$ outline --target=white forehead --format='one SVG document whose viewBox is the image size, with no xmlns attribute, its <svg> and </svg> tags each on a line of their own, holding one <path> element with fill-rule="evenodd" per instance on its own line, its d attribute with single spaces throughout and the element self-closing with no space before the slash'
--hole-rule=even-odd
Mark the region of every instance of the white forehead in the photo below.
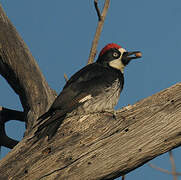
<svg viewBox="0 0 181 180">
<path fill-rule="evenodd" d="M 121 48 L 118 49 L 121 53 L 122 54 L 127 51 L 125 50 L 127 49 Z"/>
</svg>

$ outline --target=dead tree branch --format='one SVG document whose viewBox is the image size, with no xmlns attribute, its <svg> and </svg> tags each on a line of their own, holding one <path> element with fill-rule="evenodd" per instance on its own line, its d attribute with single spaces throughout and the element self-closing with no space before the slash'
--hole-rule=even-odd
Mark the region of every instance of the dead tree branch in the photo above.
<svg viewBox="0 0 181 180">
<path fill-rule="evenodd" d="M 11 149 L 18 144 L 18 141 L 15 140 L 7 136 L 5 130 L 5 123 L 2 123 L 0 120 L 0 146 L 3 146 Z"/>
<path fill-rule="evenodd" d="M 94 5 L 97 13 L 98 19 L 100 22 L 102 18 L 101 19 L 101 15 L 98 5 L 98 0 L 94 0 Z"/>
<path fill-rule="evenodd" d="M 45 112 L 47 106 L 51 104 L 55 97 L 55 93 L 51 90 L 41 72 L 35 60 L 31 54 L 28 48 L 17 32 L 15 28 L 9 20 L 3 10 L 2 6 L 0 4 L 0 64 L 0 73 L 7 81 L 19 97 L 24 110 L 24 115 L 27 116 L 23 120 L 26 120 L 27 126 L 27 132 L 31 130 L 32 126 L 34 120 L 38 118 L 38 116 Z M 4 117 L 7 121 L 11 115 L 18 115 L 20 119 L 18 120 L 22 120 L 22 118 L 22 114 L 16 113 L 18 112 L 14 112 L 8 115 L 8 117 Z"/>
<path fill-rule="evenodd" d="M 68 78 L 66 74 L 64 72 L 64 78 L 67 83 L 68 79 Z"/>
<path fill-rule="evenodd" d="M 14 110 L 8 109 L 9 108 L 0 107 L 0 146 L 4 146 L 11 149 L 18 144 L 18 141 L 11 138 L 7 136 L 6 132 L 5 131 L 5 123 L 10 120 L 16 120 L 24 122 L 25 121 L 25 117 L 24 112 L 22 112 Z"/>
<path fill-rule="evenodd" d="M 173 175 L 173 172 L 171 172 L 167 170 L 156 166 L 150 163 L 147 164 L 152 168 L 164 173 L 171 175 Z M 179 176 L 181 176 L 181 173 L 176 173 L 178 172 L 174 173 L 174 175 Z"/>
<path fill-rule="evenodd" d="M 48 142 L 44 139 L 32 145 L 31 141 L 26 140 L 30 137 L 25 137 L 0 163 L 0 174 L 4 177 L 13 177 L 13 179 L 38 179 L 45 177 L 52 179 L 95 179 L 112 179 L 124 175 L 152 159 L 181 145 L 181 138 L 180 134 L 181 130 L 181 82 L 139 102 L 117 111 L 116 118 L 103 113 L 69 117 L 65 119 L 59 130 L 52 140 Z"/>
<path fill-rule="evenodd" d="M 13 139 L 7 136 L 5 129 L 5 123 L 9 121 L 10 120 L 16 120 L 24 122 L 25 121 L 25 117 L 24 112 L 22 112 L 14 110 L 9 109 L 2 107 L 0 107 L 0 147 L 3 146 L 11 149 L 19 143 L 19 141 Z"/>
<path fill-rule="evenodd" d="M 172 170 L 171 172 L 167 170 L 156 166 L 150 163 L 148 164 L 150 167 L 155 169 L 161 172 L 173 175 L 173 179 L 176 180 L 177 180 L 177 176 L 180 176 L 181 174 L 181 173 L 177 173 L 176 170 L 176 168 L 173 156 L 172 151 L 169 151 L 169 157 L 171 162 Z"/>
<path fill-rule="evenodd" d="M 10 120 L 16 120 L 20 121 L 25 122 L 25 113 L 20 111 L 10 109 L 2 107 L 0 107 L 0 122 L 3 123 L 4 123 Z"/>
<path fill-rule="evenodd" d="M 176 180 L 177 180 L 176 169 L 176 168 L 173 155 L 172 151 L 169 151 L 169 156 L 171 164 L 172 170 L 173 179 Z"/>
<path fill-rule="evenodd" d="M 101 32 L 102 32 L 102 30 L 105 18 L 109 7 L 110 1 L 111 0 L 105 0 L 104 7 L 102 11 L 102 12 L 101 16 L 100 15 L 99 10 L 97 3 L 97 1 L 95 0 L 94 2 L 96 10 L 99 19 L 96 31 L 93 42 L 92 41 L 92 46 L 90 52 L 89 58 L 88 60 L 88 64 L 92 63 L 94 61 L 97 51 L 97 47 Z M 100 17 L 101 17 L 100 19 L 99 17 Z"/>
</svg>

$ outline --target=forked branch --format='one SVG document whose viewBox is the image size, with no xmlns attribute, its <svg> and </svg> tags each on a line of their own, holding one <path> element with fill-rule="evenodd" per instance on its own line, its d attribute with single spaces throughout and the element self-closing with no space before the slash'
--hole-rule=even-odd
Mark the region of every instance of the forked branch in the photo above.
<svg viewBox="0 0 181 180">
<path fill-rule="evenodd" d="M 164 173 L 171 175 L 181 176 L 181 173 L 178 173 L 176 172 L 173 174 L 174 173 L 167 170 L 156 166 L 150 163 L 147 164 L 152 168 Z"/>
<path fill-rule="evenodd" d="M 99 22 L 100 20 L 101 22 L 102 17 L 101 16 L 100 10 L 98 6 L 98 0 L 94 0 L 94 4 L 97 14 Z"/>
<path fill-rule="evenodd" d="M 100 37 L 100 33 L 101 34 L 104 22 L 109 6 L 110 2 L 110 0 L 105 0 L 104 6 L 102 12 L 100 16 L 100 14 L 99 7 L 98 9 L 97 1 L 94 1 L 96 11 L 98 15 L 99 20 L 98 23 L 95 35 L 93 40 L 92 45 L 89 56 L 88 63 L 89 64 L 93 62 L 95 58 L 97 51 L 98 42 Z"/>
<path fill-rule="evenodd" d="M 3 114 L 5 122 L 11 119 L 16 119 L 24 122 L 26 116 L 27 132 L 30 131 L 34 122 L 40 115 L 46 111 L 47 107 L 51 104 L 55 97 L 54 91 L 51 90 L 41 72 L 35 60 L 24 42 L 17 32 L 15 28 L 10 21 L 4 12 L 2 7 L 0 4 L 0 73 L 6 80 L 15 92 L 15 93 L 19 95 L 20 100 L 24 110 L 24 114 L 17 111 L 12 111 L 8 109 L 4 109 Z"/>
<path fill-rule="evenodd" d="M 170 152 L 169 150 L 169 156 L 171 164 L 172 170 L 171 172 L 167 170 L 156 166 L 151 163 L 148 163 L 148 165 L 152 168 L 164 173 L 168 174 L 173 175 L 173 179 L 176 180 L 177 180 L 177 176 L 181 176 L 181 173 L 177 172 L 176 173 L 176 168 L 174 158 L 172 153 L 172 149 Z"/>
<path fill-rule="evenodd" d="M 177 180 L 176 169 L 176 167 L 173 155 L 172 151 L 169 151 L 169 156 L 171 164 L 172 170 L 173 179 L 176 180 Z"/>
</svg>

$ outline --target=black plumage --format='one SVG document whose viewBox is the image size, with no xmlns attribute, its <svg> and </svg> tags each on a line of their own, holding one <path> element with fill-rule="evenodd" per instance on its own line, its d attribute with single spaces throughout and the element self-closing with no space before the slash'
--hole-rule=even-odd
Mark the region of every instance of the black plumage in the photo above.
<svg viewBox="0 0 181 180">
<path fill-rule="evenodd" d="M 46 136 L 50 139 L 54 135 L 64 119 L 68 113 L 79 114 L 85 114 L 95 112 L 109 111 L 113 110 L 118 101 L 120 93 L 122 89 L 124 84 L 124 80 L 123 73 L 119 69 L 110 66 L 110 62 L 116 59 L 121 60 L 122 53 L 117 49 L 119 48 L 107 48 L 105 52 L 99 56 L 98 60 L 94 63 L 86 66 L 73 75 L 68 81 L 64 87 L 62 91 L 55 100 L 49 110 L 38 119 L 40 124 L 35 134 L 38 138 L 38 139 Z"/>
</svg>

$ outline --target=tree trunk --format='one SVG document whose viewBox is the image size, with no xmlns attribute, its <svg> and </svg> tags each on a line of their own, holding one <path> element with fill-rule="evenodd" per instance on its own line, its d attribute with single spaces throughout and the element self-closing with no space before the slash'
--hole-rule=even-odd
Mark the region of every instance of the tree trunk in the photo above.
<svg viewBox="0 0 181 180">
<path fill-rule="evenodd" d="M 36 121 L 37 117 L 43 113 L 52 102 L 56 95 L 50 88 L 47 83 L 34 59 L 25 44 L 16 31 L 8 19 L 0 5 L 0 72 L 19 96 L 24 110 L 27 126 L 26 134 L 22 141 L 18 143 L 6 157 L 0 161 L 0 179 L 9 179 L 16 180 L 25 179 L 29 180 L 48 179 L 67 179 L 75 180 L 106 179 L 113 179 L 131 171 L 157 156 L 181 145 L 181 83 L 175 85 L 137 103 L 118 110 L 115 117 L 106 113 L 95 113 L 82 116 L 75 116 L 66 118 L 56 134 L 49 142 L 44 138 L 34 144 L 33 134 L 37 127 L 32 128 Z"/>
</svg>

